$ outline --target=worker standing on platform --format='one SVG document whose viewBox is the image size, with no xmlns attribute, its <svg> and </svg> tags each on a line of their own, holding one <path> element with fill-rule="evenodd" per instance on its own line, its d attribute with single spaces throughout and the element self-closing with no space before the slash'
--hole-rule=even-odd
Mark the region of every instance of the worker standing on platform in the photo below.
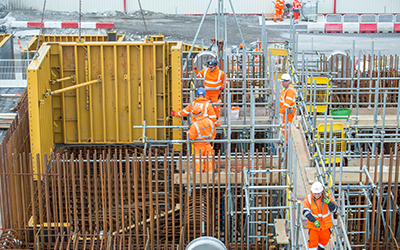
<svg viewBox="0 0 400 250">
<path fill-rule="evenodd" d="M 283 10 L 285 5 L 285 1 L 283 0 L 276 0 L 275 7 L 275 14 L 273 18 L 273 22 L 274 20 L 276 23 L 278 16 L 280 21 L 283 21 L 283 16 L 282 18 Z"/>
<path fill-rule="evenodd" d="M 300 4 L 299 0 L 294 0 L 292 5 L 294 18 L 295 19 L 295 23 L 298 23 L 299 21 L 299 15 L 301 6 L 301 2 Z"/>
<path fill-rule="evenodd" d="M 213 149 L 208 141 L 212 141 L 216 136 L 216 132 L 214 124 L 209 118 L 202 116 L 202 110 L 199 106 L 195 105 L 192 110 L 192 115 L 196 121 L 192 123 L 190 127 L 188 132 L 188 136 L 190 140 L 205 140 L 208 142 L 194 142 L 193 144 L 195 155 L 195 169 L 197 173 L 203 172 L 207 172 L 211 173 L 214 170 L 212 157 L 213 153 Z"/>
<path fill-rule="evenodd" d="M 254 59 L 255 71 L 255 72 L 259 72 L 260 59 L 260 55 L 255 55 Z M 262 46 L 261 41 L 257 40 L 256 43 L 256 49 L 255 47 L 254 51 L 258 52 L 262 51 Z"/>
<path fill-rule="evenodd" d="M 325 193 L 323 185 L 319 181 L 312 183 L 311 191 L 304 201 L 303 211 L 303 215 L 308 219 L 307 228 L 309 228 L 309 237 L 308 246 L 310 250 L 323 250 L 328 243 L 331 235 L 332 219 L 331 213 L 337 212 L 337 205 L 333 198 Z"/>
<path fill-rule="evenodd" d="M 197 77 L 204 77 L 204 82 L 206 93 L 205 98 L 213 103 L 213 106 L 217 119 L 220 115 L 220 105 L 222 102 L 220 98 L 221 92 L 225 87 L 225 73 L 219 69 L 217 60 L 213 59 L 207 60 L 207 68 L 202 69 L 199 73 L 197 67 L 192 68 L 196 71 Z"/>
<path fill-rule="evenodd" d="M 219 126 L 220 124 L 217 119 L 214 109 L 210 103 L 210 101 L 205 98 L 206 92 L 207 91 L 203 88 L 201 87 L 196 90 L 196 99 L 193 103 L 186 106 L 183 110 L 177 111 L 176 112 L 172 110 L 170 115 L 177 117 L 184 117 L 188 116 L 191 112 L 193 107 L 197 105 L 198 106 L 202 109 L 202 117 L 207 117 L 213 121 L 215 126 Z M 192 116 L 192 120 L 195 121 L 195 118 L 194 120 Z"/>
<path fill-rule="evenodd" d="M 280 95 L 279 102 L 280 110 L 279 108 L 279 113 L 283 115 L 282 117 L 283 131 L 283 135 L 286 139 L 286 144 L 288 144 L 288 139 L 289 135 L 286 136 L 286 135 L 285 131 L 290 128 L 289 124 L 290 125 L 295 115 L 296 109 L 296 92 L 292 84 L 291 83 L 291 78 L 289 74 L 282 74 L 281 78 L 281 82 L 284 89 L 282 91 Z"/>
</svg>

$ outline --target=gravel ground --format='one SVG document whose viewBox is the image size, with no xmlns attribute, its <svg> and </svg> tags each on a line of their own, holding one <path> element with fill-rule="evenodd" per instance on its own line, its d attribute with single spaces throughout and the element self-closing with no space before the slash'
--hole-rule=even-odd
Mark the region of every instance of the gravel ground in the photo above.
<svg viewBox="0 0 400 250">
<path fill-rule="evenodd" d="M 101 13 L 82 13 L 82 22 L 114 22 L 114 26 L 118 33 L 126 35 L 126 40 L 131 41 L 142 41 L 147 34 L 152 35 L 163 34 L 166 40 L 173 41 L 182 41 L 191 44 L 201 21 L 202 16 L 172 15 L 148 11 L 144 11 L 144 17 L 147 28 L 147 32 L 140 12 L 126 13 L 111 11 Z M 258 16 L 250 15 L 241 15 L 237 17 L 246 44 L 253 42 L 261 37 L 261 27 L 258 23 Z M 214 37 L 215 23 L 213 15 L 207 15 L 204 22 L 196 44 L 203 44 L 206 46 L 211 43 L 209 39 Z M 7 21 L 40 21 L 42 17 L 42 12 L 34 10 L 29 11 L 15 10 L 11 10 L 7 16 Z M 46 11 L 44 17 L 44 21 L 79 21 L 79 16 L 77 12 L 64 12 Z M 234 17 L 231 15 L 227 16 L 228 46 L 241 44 L 240 35 Z M 78 29 L 44 29 L 44 34 L 78 34 Z M 273 30 L 268 30 L 268 41 L 282 41 L 281 32 Z M 82 29 L 82 34 L 93 34 L 106 33 L 106 30 L 88 30 Z M 21 38 L 27 37 L 28 39 L 39 31 L 31 29 L 31 32 L 26 32 L 21 35 L 17 33 Z M 8 32 L 19 32 L 24 31 L 21 29 L 8 29 Z M 0 15 L 4 17 L 7 13 L 3 11 Z"/>
</svg>

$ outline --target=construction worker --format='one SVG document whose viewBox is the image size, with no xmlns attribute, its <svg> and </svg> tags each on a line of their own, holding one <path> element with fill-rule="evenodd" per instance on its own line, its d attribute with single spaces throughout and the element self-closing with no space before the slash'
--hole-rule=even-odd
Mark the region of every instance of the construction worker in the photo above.
<svg viewBox="0 0 400 250">
<path fill-rule="evenodd" d="M 177 117 L 185 117 L 187 116 L 191 113 L 192 109 L 192 105 L 193 107 L 196 105 L 202 108 L 202 115 L 203 117 L 207 117 L 213 121 L 215 125 L 215 126 L 219 126 L 220 124 L 217 119 L 214 109 L 210 103 L 210 101 L 205 98 L 206 92 L 207 91 L 203 88 L 201 87 L 196 90 L 196 99 L 193 103 L 186 106 L 183 110 L 177 111 L 176 112 L 172 110 L 170 115 Z M 192 120 L 195 121 L 195 118 L 194 120 L 192 116 Z"/>
<path fill-rule="evenodd" d="M 222 103 L 220 97 L 221 93 L 224 89 L 225 85 L 224 83 L 225 77 L 225 73 L 219 69 L 217 60 L 213 59 L 207 60 L 207 68 L 202 69 L 199 73 L 197 67 L 193 67 L 194 70 L 196 70 L 197 77 L 204 77 L 204 82 L 206 93 L 205 98 L 213 103 L 219 104 Z M 220 105 L 213 105 L 213 106 L 217 119 L 220 115 Z"/>
<path fill-rule="evenodd" d="M 294 0 L 292 5 L 293 13 L 295 19 L 295 23 L 298 23 L 299 21 L 299 15 L 301 6 L 301 2 L 300 4 L 299 0 Z"/>
<path fill-rule="evenodd" d="M 279 108 L 279 113 L 282 114 L 283 134 L 283 135 L 286 139 L 286 144 L 288 144 L 288 137 L 285 132 L 288 128 L 289 130 L 289 125 L 291 124 L 295 114 L 296 110 L 296 92 L 292 84 L 291 83 L 291 78 L 289 74 L 282 74 L 281 78 L 281 82 L 284 89 L 282 91 L 280 95 L 279 102 L 280 110 Z"/>
<path fill-rule="evenodd" d="M 283 16 L 282 18 L 283 10 L 285 5 L 285 1 L 283 0 L 276 0 L 275 7 L 275 14 L 273 18 L 273 22 L 274 20 L 276 23 L 278 16 L 280 21 L 283 21 Z"/>
<path fill-rule="evenodd" d="M 202 116 L 202 110 L 200 106 L 194 105 L 192 111 L 192 115 L 196 120 L 190 127 L 188 132 L 188 136 L 190 140 L 204 140 L 211 141 L 216 137 L 216 132 L 214 124 L 209 118 Z M 193 144 L 195 155 L 195 169 L 197 173 L 204 172 L 213 172 L 214 168 L 212 159 L 213 151 L 210 142 L 194 142 Z"/>
<path fill-rule="evenodd" d="M 260 71 L 259 70 L 260 55 L 255 55 L 254 59 L 255 71 L 256 72 Z M 256 49 L 255 47 L 254 51 L 258 52 L 262 51 L 262 48 L 261 41 L 257 40 L 256 43 Z"/>
<path fill-rule="evenodd" d="M 319 181 L 312 183 L 311 191 L 304 201 L 303 211 L 303 215 L 308 219 L 307 228 L 309 228 L 309 239 L 308 246 L 310 250 L 323 250 L 328 243 L 331 235 L 332 219 L 331 213 L 337 212 L 337 205 L 333 198 L 325 193 L 323 185 Z"/>
</svg>

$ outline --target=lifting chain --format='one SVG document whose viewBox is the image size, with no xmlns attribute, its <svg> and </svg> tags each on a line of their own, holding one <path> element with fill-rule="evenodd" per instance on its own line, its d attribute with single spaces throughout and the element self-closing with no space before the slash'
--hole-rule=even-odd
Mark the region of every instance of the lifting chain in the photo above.
<svg viewBox="0 0 400 250">
<path fill-rule="evenodd" d="M 79 0 L 79 42 L 81 42 L 81 24 L 82 10 L 81 12 L 82 8 L 82 0 Z"/>
<path fill-rule="evenodd" d="M 44 21 L 44 17 L 46 4 L 47 0 L 44 0 L 42 16 L 41 21 L 40 31 L 39 32 L 37 44 L 35 54 L 33 58 L 34 59 L 36 59 L 39 55 L 38 51 L 40 44 L 40 40 L 42 33 L 43 35 Z M 28 52 L 29 54 L 29 50 L 28 48 Z"/>
<path fill-rule="evenodd" d="M 141 13 L 144 25 L 146 33 L 148 37 L 148 40 L 150 40 L 149 34 L 145 20 L 143 11 L 141 5 L 140 0 L 138 0 L 138 2 Z"/>
</svg>

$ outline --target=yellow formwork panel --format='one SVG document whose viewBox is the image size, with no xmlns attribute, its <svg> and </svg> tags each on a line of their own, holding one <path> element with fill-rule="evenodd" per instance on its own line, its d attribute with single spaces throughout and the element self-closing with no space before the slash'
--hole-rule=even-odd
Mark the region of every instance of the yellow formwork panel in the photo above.
<svg viewBox="0 0 400 250">
<path fill-rule="evenodd" d="M 185 43 L 180 42 L 168 42 L 170 48 L 173 46 L 178 45 L 178 43 L 181 48 L 180 49 L 184 52 L 189 52 L 192 47 L 192 45 Z M 151 42 L 159 42 L 164 41 L 164 36 L 161 34 L 157 34 L 159 35 L 153 35 L 147 36 L 145 37 L 145 41 L 146 43 Z M 193 48 L 192 52 L 200 52 L 206 50 L 200 46 L 193 46 Z"/>
<path fill-rule="evenodd" d="M 40 38 L 40 42 L 39 46 L 41 46 L 43 43 L 52 42 L 58 43 L 63 42 L 75 42 L 79 40 L 79 35 L 41 35 Z M 81 35 L 81 38 L 86 42 L 107 42 L 108 36 L 106 35 Z M 35 35 L 22 50 L 21 53 L 22 54 L 26 53 L 28 49 L 31 52 L 35 52 L 36 50 L 38 39 L 38 35 Z M 121 34 L 117 35 L 117 42 L 121 42 L 124 40 L 125 36 L 124 34 Z"/>
<path fill-rule="evenodd" d="M 330 141 L 331 135 L 331 128 L 330 124 L 320 124 L 317 128 L 317 137 L 322 148 L 325 148 L 325 152 L 329 152 L 330 146 L 332 152 L 334 151 L 333 146 L 333 141 Z M 337 139 L 341 139 L 345 138 L 344 127 L 342 123 L 333 123 L 332 126 L 332 140 L 335 136 Z M 346 151 L 345 150 L 345 141 L 341 141 L 336 143 L 336 152 Z M 335 157 L 334 162 L 336 163 L 340 163 L 340 157 Z M 328 156 L 325 160 L 325 164 L 329 162 L 329 157 Z M 326 136 L 326 143 L 324 146 L 324 136 Z M 333 163 L 333 157 L 330 162 Z"/>
<path fill-rule="evenodd" d="M 37 159 L 38 161 L 37 154 L 41 156 L 48 153 L 48 157 L 53 152 L 54 148 L 53 130 L 52 103 L 44 97 L 44 93 L 51 88 L 50 83 L 51 77 L 50 46 L 42 46 L 39 50 L 39 56 L 29 64 L 27 71 L 29 110 L 29 116 L 30 138 L 33 167 L 33 173 L 44 173 L 45 171 L 42 163 L 40 164 L 41 168 L 38 170 Z"/>
<path fill-rule="evenodd" d="M 93 43 L 60 43 L 60 66 L 61 78 L 74 76 L 74 78 L 62 82 L 60 89 L 101 78 L 101 82 L 88 86 L 67 91 L 54 96 L 53 104 L 58 96 L 60 97 L 62 110 L 63 144 L 86 144 L 129 143 L 142 139 L 142 129 L 133 129 L 133 126 L 141 126 L 144 120 L 148 126 L 158 125 L 162 126 L 171 125 L 169 118 L 171 107 L 168 91 L 173 88 L 181 88 L 181 83 L 176 81 L 171 87 L 171 75 L 180 71 L 180 63 L 169 64 L 169 46 L 164 42 L 154 42 L 150 43 L 107 43 L 103 44 Z M 163 128 L 158 129 L 146 129 L 146 136 L 150 140 L 166 140 L 171 139 L 170 130 Z M 181 99 L 175 99 L 173 103 L 181 106 Z M 53 110 L 54 114 L 59 110 Z"/>
<path fill-rule="evenodd" d="M 287 49 L 273 48 L 268 48 L 268 53 L 267 55 L 271 54 L 271 56 L 279 56 L 288 57 L 288 51 Z"/>
<path fill-rule="evenodd" d="M 177 69 L 171 72 L 171 90 L 170 88 L 171 100 L 172 110 L 178 110 L 182 109 L 182 95 L 181 78 L 182 74 L 181 70 L 182 54 L 182 43 L 180 42 L 171 47 L 171 65 L 173 69 Z M 182 129 L 172 129 L 172 140 L 178 140 L 182 139 Z M 176 126 L 182 126 L 182 119 L 179 117 L 172 117 L 172 124 Z M 180 150 L 183 146 L 175 143 L 173 146 L 176 151 Z"/>
<path fill-rule="evenodd" d="M 144 43 L 138 42 L 72 43 L 44 43 L 39 50 L 39 57 L 31 63 L 28 69 L 28 80 L 31 144 L 35 172 L 43 172 L 43 168 L 36 171 L 36 154 L 43 155 L 52 153 L 56 143 L 80 145 L 107 144 L 132 144 L 141 140 L 143 135 L 143 129 L 134 129 L 133 126 L 142 126 L 144 119 L 148 126 L 182 125 L 181 119 L 170 117 L 171 108 L 177 110 L 182 108 L 181 80 L 181 69 L 183 48 L 182 43 L 154 42 Z M 168 128 L 148 128 L 145 135 L 150 140 L 182 140 L 182 129 L 175 130 Z"/>
<path fill-rule="evenodd" d="M 159 34 L 157 35 L 146 36 L 145 38 L 145 42 L 151 42 L 160 41 L 164 41 L 164 36 L 161 34 Z"/>
<path fill-rule="evenodd" d="M 12 34 L 0 34 L 0 47 L 2 47 L 7 41 L 9 39 L 12 37 Z"/>
<path fill-rule="evenodd" d="M 319 103 L 326 103 L 330 100 L 329 99 L 330 91 L 326 88 L 330 88 L 329 83 L 329 79 L 325 77 L 313 77 L 313 83 L 315 80 L 317 85 L 316 96 L 316 102 Z M 313 96 L 314 94 L 311 83 L 311 79 L 309 76 L 307 79 L 307 92 L 306 95 L 308 96 L 303 98 L 309 103 L 313 100 Z M 319 113 L 324 113 L 325 111 L 328 107 L 327 103 L 327 105 L 316 105 L 316 111 Z M 307 105 L 307 109 L 309 113 L 310 111 L 310 105 Z M 314 109 L 314 107 L 311 107 L 312 112 Z M 317 89 L 319 88 L 325 88 L 323 89 Z"/>
</svg>

